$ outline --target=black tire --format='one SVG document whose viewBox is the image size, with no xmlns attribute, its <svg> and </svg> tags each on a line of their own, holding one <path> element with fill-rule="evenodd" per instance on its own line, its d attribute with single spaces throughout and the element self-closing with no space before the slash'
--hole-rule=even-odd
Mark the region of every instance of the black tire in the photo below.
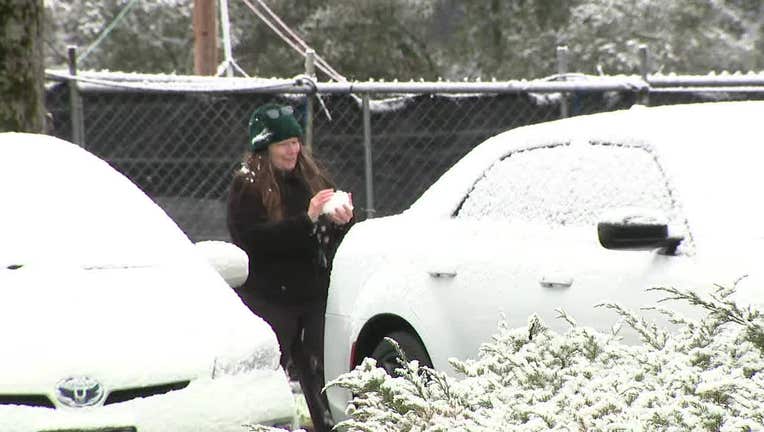
<svg viewBox="0 0 764 432">
<path fill-rule="evenodd" d="M 432 362 L 425 348 L 417 336 L 405 331 L 397 331 L 386 334 L 386 337 L 395 340 L 398 344 L 406 357 L 408 361 L 417 360 L 421 366 L 433 367 Z M 394 376 L 399 375 L 394 371 L 401 366 L 398 354 L 392 344 L 383 338 L 377 345 L 370 356 L 377 361 L 377 365 L 385 369 L 389 375 Z"/>
</svg>

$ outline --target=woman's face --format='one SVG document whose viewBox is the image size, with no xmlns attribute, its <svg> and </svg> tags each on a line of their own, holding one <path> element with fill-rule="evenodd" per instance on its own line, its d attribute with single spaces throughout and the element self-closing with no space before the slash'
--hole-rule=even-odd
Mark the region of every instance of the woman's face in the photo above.
<svg viewBox="0 0 764 432">
<path fill-rule="evenodd" d="M 268 152 L 271 163 L 273 164 L 275 168 L 281 171 L 291 171 L 295 168 L 301 148 L 300 142 L 298 138 L 289 138 L 285 140 L 270 144 L 268 147 Z"/>
</svg>

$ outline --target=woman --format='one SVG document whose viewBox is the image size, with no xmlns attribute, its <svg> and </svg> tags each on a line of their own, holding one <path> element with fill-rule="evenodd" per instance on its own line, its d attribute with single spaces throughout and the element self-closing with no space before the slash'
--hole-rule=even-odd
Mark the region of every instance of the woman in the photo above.
<svg viewBox="0 0 764 432">
<path fill-rule="evenodd" d="M 254 111 L 249 122 L 250 147 L 239 170 L 234 175 L 228 202 L 228 227 L 233 242 L 246 251 L 249 257 L 249 277 L 238 293 L 252 311 L 270 323 L 278 338 L 282 354 L 281 363 L 287 372 L 296 373 L 302 387 L 316 431 L 330 430 L 332 424 L 325 397 L 321 390 L 323 386 L 323 339 L 324 317 L 331 261 L 339 242 L 349 226 L 353 216 L 352 205 L 341 206 L 332 212 L 322 215 L 323 208 L 334 192 L 332 183 L 301 145 L 302 129 L 294 117 L 292 107 L 267 103 Z"/>
</svg>

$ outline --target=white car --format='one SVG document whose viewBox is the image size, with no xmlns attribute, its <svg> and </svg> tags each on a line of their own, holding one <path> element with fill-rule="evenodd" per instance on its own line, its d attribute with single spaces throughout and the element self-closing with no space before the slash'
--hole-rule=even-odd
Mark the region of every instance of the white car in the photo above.
<svg viewBox="0 0 764 432">
<path fill-rule="evenodd" d="M 136 186 L 102 160 L 74 144 L 46 135 L 4 133 L 0 135 L 0 376 L 0 431 L 107 431 L 112 432 L 239 431 L 247 424 L 290 425 L 294 415 L 294 400 L 285 374 L 279 364 L 279 350 L 275 334 L 264 320 L 252 314 L 229 285 L 241 284 L 246 277 L 246 256 L 239 248 L 224 242 L 202 242 L 195 246 L 169 217 Z"/>
<path fill-rule="evenodd" d="M 717 284 L 737 287 L 738 296 L 760 303 L 764 298 L 764 241 L 764 202 L 761 189 L 764 184 L 764 102 L 739 102 L 645 108 L 577 117 L 514 129 L 486 140 L 461 159 L 402 214 L 364 221 L 354 226 L 342 242 L 334 262 L 326 314 L 325 371 L 327 382 L 352 369 L 366 357 L 374 357 L 389 371 L 397 365 L 385 335 L 398 341 L 409 357 L 448 372 L 448 358 L 477 358 L 479 345 L 497 331 L 497 323 L 504 317 L 511 327 L 522 327 L 534 312 L 556 330 L 564 331 L 569 323 L 556 318 L 559 307 L 580 324 L 608 332 L 619 318 L 612 310 L 593 306 L 611 300 L 635 310 L 664 296 L 645 289 L 660 285 L 705 291 Z M 349 393 L 334 386 L 327 391 L 335 419 L 343 419 Z"/>
</svg>

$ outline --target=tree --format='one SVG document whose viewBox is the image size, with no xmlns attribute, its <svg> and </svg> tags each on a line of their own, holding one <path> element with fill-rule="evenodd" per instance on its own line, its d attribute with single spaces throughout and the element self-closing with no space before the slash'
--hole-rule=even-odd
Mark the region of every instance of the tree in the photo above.
<svg viewBox="0 0 764 432">
<path fill-rule="evenodd" d="M 251 76 L 284 78 L 294 76 L 304 72 L 304 57 L 288 45 L 241 0 L 229 0 L 233 54 L 238 65 Z M 312 11 L 321 7 L 328 0 L 288 0 L 272 1 L 268 0 L 266 4 L 289 28 L 296 30 Z M 302 35 L 309 45 L 314 45 L 316 41 Z M 256 6 L 257 0 L 248 0 L 252 5 Z M 319 50 L 319 54 L 324 54 Z"/>
<path fill-rule="evenodd" d="M 442 2 L 444 8 L 452 9 L 454 18 L 446 37 L 442 39 L 443 58 L 450 59 L 444 66 L 444 76 L 454 80 L 463 77 L 509 79 L 538 78 L 556 73 L 555 50 L 563 38 L 563 31 L 568 21 L 569 9 L 581 0 L 520 0 L 509 2 L 497 0 L 466 0 L 461 2 L 454 0 L 446 0 Z"/>
<path fill-rule="evenodd" d="M 434 2 L 411 0 L 328 0 L 320 7 L 315 9 L 300 28 L 316 50 L 336 69 L 351 79 L 365 80 L 370 78 L 403 79 L 419 78 L 436 79 L 440 74 L 441 69 L 437 57 L 439 53 L 431 37 Z"/>
<path fill-rule="evenodd" d="M 193 48 L 194 35 L 192 22 L 193 2 L 185 0 L 137 1 L 123 0 L 46 0 L 46 28 L 52 29 L 46 39 L 49 54 L 46 60 L 47 66 L 64 68 L 67 60 L 67 45 L 79 46 L 78 55 L 82 57 L 93 44 L 92 51 L 77 63 L 81 69 L 112 70 L 129 72 L 193 74 L 194 67 Z M 102 34 L 106 35 L 99 43 L 94 44 Z"/>
<path fill-rule="evenodd" d="M 44 112 L 43 86 L 44 72 L 41 40 L 43 7 L 42 0 L 0 0 L 0 28 L 2 32 L 0 39 L 0 108 L 0 131 L 44 132 Z"/>
<path fill-rule="evenodd" d="M 638 45 L 648 44 L 654 71 L 703 74 L 711 70 L 754 70 L 764 68 L 764 2 L 755 0 L 490 0 L 262 0 L 292 29 L 297 31 L 328 63 L 351 80 L 441 78 L 452 80 L 467 78 L 527 79 L 546 77 L 557 72 L 555 50 L 558 45 L 568 45 L 570 54 L 569 70 L 586 73 L 631 74 L 639 72 Z M 48 41 L 51 53 L 47 65 L 64 65 L 66 44 L 89 47 L 105 29 L 111 32 L 80 65 L 85 68 L 127 71 L 193 73 L 191 7 L 190 0 L 160 0 L 153 2 L 130 0 L 46 0 L 50 35 Z M 256 6 L 259 0 L 229 0 L 234 60 L 250 75 L 265 77 L 291 77 L 304 71 L 304 59 L 251 11 L 246 2 Z M 115 19 L 128 4 L 132 9 L 119 20 Z"/>
<path fill-rule="evenodd" d="M 761 29 L 764 7 L 747 4 L 743 1 L 698 0 L 693 2 L 641 0 L 631 1 L 592 0 L 571 8 L 571 18 L 565 30 L 565 41 L 570 47 L 572 57 L 577 61 L 578 69 L 592 73 L 598 65 L 608 74 L 638 72 L 637 47 L 641 44 L 648 45 L 654 71 L 692 74 L 699 73 L 703 74 L 713 70 L 748 70 L 764 66 L 761 52 L 756 50 L 756 45 L 762 43 Z"/>
</svg>

